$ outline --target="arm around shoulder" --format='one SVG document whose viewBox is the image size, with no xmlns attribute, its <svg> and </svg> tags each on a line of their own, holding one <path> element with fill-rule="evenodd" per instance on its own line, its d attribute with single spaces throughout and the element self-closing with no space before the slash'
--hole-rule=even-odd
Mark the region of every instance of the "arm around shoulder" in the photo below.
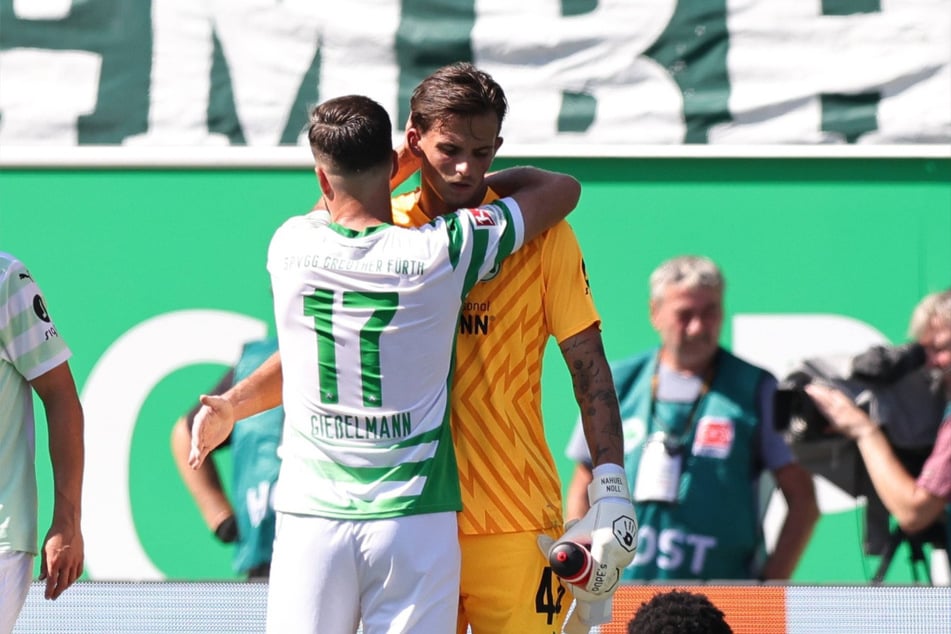
<svg viewBox="0 0 951 634">
<path fill-rule="evenodd" d="M 515 167 L 490 174 L 487 178 L 487 185 L 502 197 L 512 196 L 521 209 L 525 225 L 525 242 L 529 241 L 567 216 L 575 207 L 580 199 L 581 185 L 574 177 L 566 174 L 544 170 L 532 167 Z"/>
</svg>

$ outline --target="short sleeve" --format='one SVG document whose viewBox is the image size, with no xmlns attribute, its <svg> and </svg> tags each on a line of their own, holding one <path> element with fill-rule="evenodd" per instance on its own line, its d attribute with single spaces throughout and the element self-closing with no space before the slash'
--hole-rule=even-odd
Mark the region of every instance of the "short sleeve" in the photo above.
<svg viewBox="0 0 951 634">
<path fill-rule="evenodd" d="M 31 381 L 67 361 L 72 354 L 60 335 L 47 309 L 45 298 L 29 271 L 18 260 L 10 259 L 6 268 L 0 267 L 0 357 L 10 363 L 26 380 Z"/>
<path fill-rule="evenodd" d="M 574 231 L 566 221 L 560 221 L 537 239 L 543 239 L 542 262 L 545 288 L 544 307 L 551 334 L 558 343 L 592 326 L 600 324 L 600 317 L 595 306 L 581 250 Z"/>
<path fill-rule="evenodd" d="M 933 449 L 926 461 L 917 480 L 918 485 L 933 495 L 951 501 L 951 414 L 946 413 L 944 421 L 939 429 Z"/>
</svg>

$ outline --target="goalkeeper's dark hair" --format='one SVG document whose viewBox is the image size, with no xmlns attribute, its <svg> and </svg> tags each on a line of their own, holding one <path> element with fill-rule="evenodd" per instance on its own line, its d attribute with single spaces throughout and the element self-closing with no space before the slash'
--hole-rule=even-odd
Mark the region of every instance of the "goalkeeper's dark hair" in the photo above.
<svg viewBox="0 0 951 634">
<path fill-rule="evenodd" d="M 472 117 L 494 112 L 497 117 L 500 130 L 507 111 L 507 101 L 501 86 L 487 73 L 476 68 L 473 64 L 466 62 L 457 62 L 438 69 L 424 79 L 414 90 L 410 100 L 410 123 L 422 133 L 428 132 L 434 124 L 450 116 Z"/>
<path fill-rule="evenodd" d="M 381 105 L 367 97 L 359 95 L 350 95 L 327 100 L 311 110 L 308 132 L 308 136 L 312 152 L 318 163 L 342 174 L 355 175 L 382 166 L 389 169 L 392 164 L 393 149 L 392 128 L 388 113 Z"/>
<path fill-rule="evenodd" d="M 628 624 L 627 634 L 734 634 L 725 618 L 724 613 L 715 606 L 706 595 L 679 590 L 672 590 L 654 595 L 649 601 L 643 602 Z"/>
</svg>

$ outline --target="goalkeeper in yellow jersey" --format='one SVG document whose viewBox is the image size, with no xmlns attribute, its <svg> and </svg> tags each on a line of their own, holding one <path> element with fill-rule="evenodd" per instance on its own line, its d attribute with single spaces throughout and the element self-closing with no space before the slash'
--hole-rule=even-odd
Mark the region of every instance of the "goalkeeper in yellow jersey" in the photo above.
<svg viewBox="0 0 951 634">
<path fill-rule="evenodd" d="M 528 243 L 477 283 L 464 302 L 457 335 L 456 364 L 451 390 L 452 433 L 458 461 L 463 509 L 458 519 L 462 559 L 458 631 L 476 634 L 560 634 L 573 596 L 581 602 L 580 614 L 593 613 L 587 605 L 603 605 L 616 589 L 621 570 L 635 557 L 636 523 L 623 465 L 621 422 L 611 371 L 603 351 L 599 317 L 592 299 L 580 249 L 571 227 L 564 220 Z M 413 93 L 404 147 L 400 148 L 400 166 L 390 185 L 394 187 L 419 169 L 422 183 L 417 191 L 393 198 L 393 222 L 400 225 L 421 225 L 461 207 L 474 207 L 496 198 L 484 178 L 502 142 L 500 130 L 508 105 L 502 89 L 490 76 L 465 62 L 442 67 L 422 81 Z M 560 480 L 545 436 L 541 414 L 541 361 L 550 336 L 556 339 L 570 371 L 594 468 L 589 512 L 565 533 Z M 593 567 L 588 579 L 569 589 L 552 572 L 541 550 L 562 537 L 589 546 Z M 235 387 L 250 400 L 264 385 L 281 380 L 280 359 L 275 357 Z"/>
<path fill-rule="evenodd" d="M 541 533 L 556 541 L 564 532 L 560 480 L 542 428 L 540 386 L 543 355 L 550 335 L 556 339 L 571 374 L 587 440 L 604 485 L 596 478 L 590 493 L 601 502 L 571 530 L 577 541 L 591 544 L 594 557 L 606 569 L 626 565 L 634 556 L 634 515 L 624 474 L 620 417 L 612 377 L 602 346 L 599 316 L 594 306 L 579 245 L 570 226 L 564 220 L 523 247 L 472 289 L 464 303 L 457 335 L 456 368 L 452 385 L 452 428 L 462 488 L 463 510 L 459 518 L 462 565 L 458 633 L 471 626 L 473 634 L 521 633 L 544 634 L 559 633 L 572 598 L 540 554 L 535 540 Z M 421 185 L 418 190 L 393 199 L 394 223 L 415 226 L 460 207 L 476 206 L 496 198 L 483 180 L 501 143 L 500 128 L 508 106 L 502 89 L 491 77 L 468 63 L 445 66 L 424 79 L 412 94 L 405 143 L 400 152 L 400 178 L 419 168 Z M 600 588 L 594 574 L 584 588 L 572 588 L 577 596 L 590 600 L 611 595 L 616 584 L 616 571 L 609 570 Z M 622 552 L 600 556 L 606 546 Z M 623 493 L 608 489 L 620 480 Z M 591 540 L 591 532 L 599 529 L 602 538 Z M 626 515 L 629 522 L 613 523 Z"/>
</svg>

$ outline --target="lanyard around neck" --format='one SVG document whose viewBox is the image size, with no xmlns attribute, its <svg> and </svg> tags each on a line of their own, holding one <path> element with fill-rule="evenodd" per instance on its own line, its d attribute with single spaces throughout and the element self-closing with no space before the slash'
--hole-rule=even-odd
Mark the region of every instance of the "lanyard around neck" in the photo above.
<svg viewBox="0 0 951 634">
<path fill-rule="evenodd" d="M 692 404 L 688 414 L 686 427 L 680 436 L 674 436 L 669 428 L 661 430 L 669 436 L 672 444 L 680 446 L 682 440 L 689 437 L 701 402 L 709 391 L 716 373 L 717 362 L 719 358 L 719 351 L 717 351 L 704 375 L 700 389 Z M 660 350 L 658 350 L 653 373 L 651 379 L 651 392 L 648 417 L 648 425 L 653 424 L 655 420 L 657 397 L 659 388 Z M 658 421 L 663 422 L 666 427 L 666 422 Z"/>
</svg>

